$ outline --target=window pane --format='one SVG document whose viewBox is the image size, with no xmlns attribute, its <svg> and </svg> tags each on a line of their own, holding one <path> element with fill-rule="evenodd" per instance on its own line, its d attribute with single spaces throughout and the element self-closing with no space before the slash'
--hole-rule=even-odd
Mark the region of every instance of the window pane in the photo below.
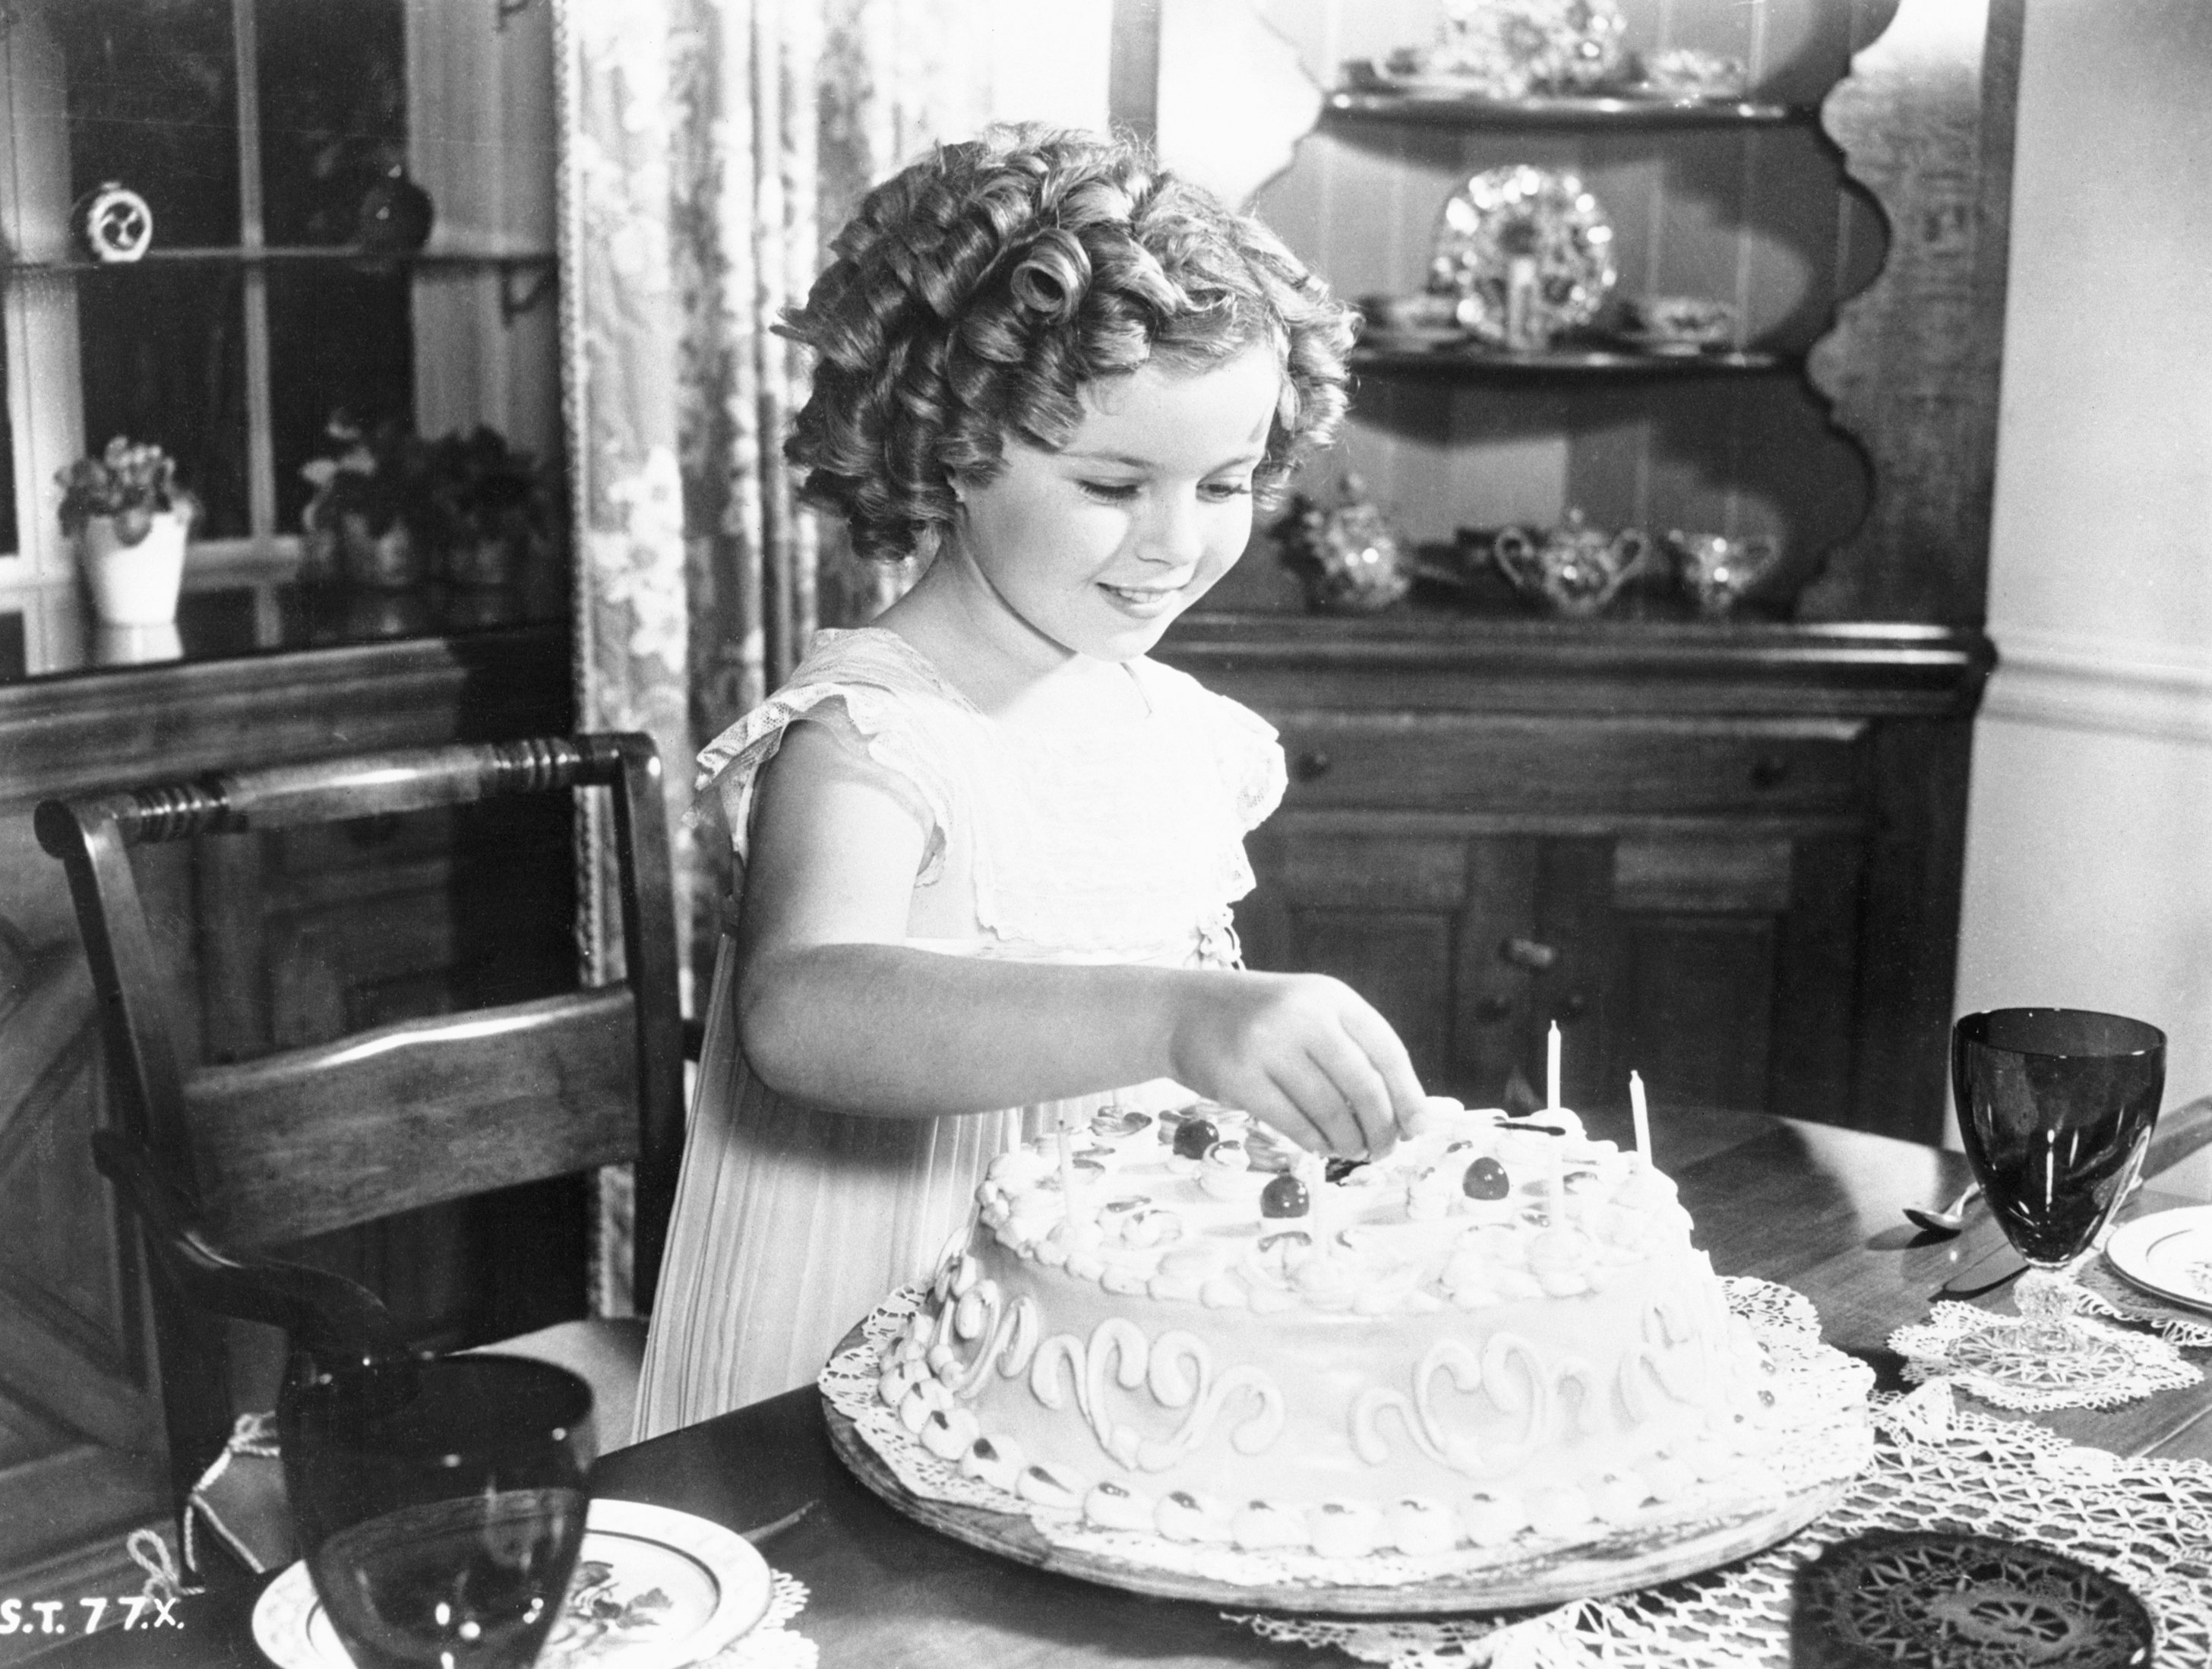
<svg viewBox="0 0 2212 1669">
<path fill-rule="evenodd" d="M 155 247 L 234 246 L 240 237 L 235 69 L 229 0 L 74 0 L 54 9 L 65 52 L 72 189 L 76 198 L 112 179 L 139 192 L 153 209 Z"/>
<path fill-rule="evenodd" d="M 264 229 L 270 245 L 341 245 L 355 242 L 362 198 L 393 169 L 405 164 L 407 135 L 402 0 L 261 0 L 256 13 L 259 62 Z"/>
<path fill-rule="evenodd" d="M 413 385 L 410 283 L 406 270 L 367 270 L 348 263 L 272 268 L 268 294 L 278 531 L 295 532 L 312 489 L 300 476 L 302 464 L 330 450 L 324 431 L 333 411 L 342 407 L 360 423 L 412 422 Z"/>
<path fill-rule="evenodd" d="M 200 537 L 245 537 L 251 532 L 246 483 L 246 408 L 240 270 L 232 264 L 179 266 L 137 265 L 84 274 L 79 280 L 79 313 L 87 448 L 95 452 L 118 434 L 160 444 L 177 459 L 179 476 L 201 500 L 206 513 Z"/>
<path fill-rule="evenodd" d="M 340 246 L 356 243 L 363 199 L 407 159 L 403 0 L 262 0 L 258 11 L 265 228 L 271 244 Z M 324 431 L 333 411 L 342 408 L 361 423 L 410 422 L 413 407 L 410 285 L 404 268 L 319 264 L 271 270 L 269 306 L 278 523 L 294 530 L 312 490 L 299 474 L 302 464 L 329 451 Z"/>
<path fill-rule="evenodd" d="M 72 189 L 79 197 L 111 180 L 145 197 L 154 213 L 154 249 L 235 246 L 240 239 L 234 49 L 229 0 L 75 0 L 54 9 L 65 53 Z M 177 458 L 179 478 L 200 497 L 207 513 L 203 536 L 234 537 L 248 533 L 240 271 L 233 265 L 172 267 L 147 264 L 86 274 L 77 282 L 87 450 L 96 451 L 118 434 L 160 444 Z"/>
</svg>

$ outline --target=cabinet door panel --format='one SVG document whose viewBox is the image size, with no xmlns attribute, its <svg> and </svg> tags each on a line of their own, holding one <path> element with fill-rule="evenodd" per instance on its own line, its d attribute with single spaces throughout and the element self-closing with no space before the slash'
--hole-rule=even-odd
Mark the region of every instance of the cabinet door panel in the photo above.
<svg viewBox="0 0 2212 1669">
<path fill-rule="evenodd" d="M 1532 1084 L 1543 1088 L 1543 1038 L 1551 1021 L 1558 1020 L 1562 1030 L 1562 1097 L 1570 1107 L 1586 1108 L 1626 1104 L 1627 1085 L 1606 1053 L 1605 1041 L 1613 1030 L 1620 998 L 1617 988 L 1626 972 L 1614 952 L 1612 893 L 1613 842 L 1602 839 L 1559 839 L 1543 842 L 1539 862 L 1537 916 L 1540 941 L 1558 956 L 1548 973 L 1539 976 L 1533 989 L 1537 1003 L 1527 1065 Z"/>
<path fill-rule="evenodd" d="M 1430 1087 L 1479 1105 L 1501 1105 L 1510 1073 L 1533 1059 L 1540 1069 L 1542 1024 L 1537 992 L 1548 987 L 1548 976 L 1514 956 L 1515 950 L 1538 943 L 1536 902 L 1540 842 L 1528 836 L 1469 840 L 1465 852 L 1466 900 L 1460 915 L 1452 996 L 1453 1044 L 1449 1077 Z"/>
<path fill-rule="evenodd" d="M 159 1518 L 167 1491 L 157 1455 L 159 1414 L 146 1383 L 135 1256 L 118 1230 L 114 1198 L 93 1166 L 88 1134 L 99 1121 L 106 1076 L 91 980 L 58 868 L 35 844 L 28 801 L 0 805 L 0 1577 L 100 1539 L 118 1546 L 125 1527 Z M 0 1592 L 24 1591 L 21 1581 L 0 1579 Z"/>
<path fill-rule="evenodd" d="M 1253 839 L 1249 850 L 1261 884 L 1237 912 L 1247 962 L 1258 969 L 1325 973 L 1345 981 L 1383 1014 L 1401 1035 L 1424 1078 L 1448 1076 L 1453 1034 L 1453 984 L 1456 913 L 1468 889 L 1463 842 L 1455 840 L 1297 832 L 1295 826 Z"/>
<path fill-rule="evenodd" d="M 1397 1030 L 1425 1083 L 1448 1073 L 1452 1011 L 1453 919 L 1442 913 L 1322 908 L 1296 912 L 1300 968 L 1335 976 L 1360 993 Z"/>
<path fill-rule="evenodd" d="M 1808 839 L 1798 844 L 1790 913 L 1780 921 L 1773 1010 L 1775 1047 L 1769 1073 L 1768 1111 L 1844 1126 L 1853 1122 L 1854 1003 L 1860 968 L 1858 924 L 1864 890 L 1867 847 L 1860 839 L 1835 837 Z"/>
<path fill-rule="evenodd" d="M 1297 828 L 1297 814 L 1251 844 L 1261 886 L 1237 910 L 1249 962 L 1257 968 L 1327 972 L 1352 985 L 1399 1028 L 1428 1088 L 1483 1105 L 1503 1102 L 1513 1072 L 1541 1087 L 1546 1029 L 1556 1019 L 1562 1028 L 1564 1097 L 1588 1110 L 1624 1105 L 1629 1071 L 1641 1071 L 1656 1100 L 1758 1108 L 1839 1122 L 1850 1117 L 1854 1040 L 1850 1025 L 1865 842 L 1859 836 L 1709 833 L 1619 837 L 1409 836 L 1389 828 L 1389 811 L 1376 811 L 1372 834 Z"/>
<path fill-rule="evenodd" d="M 1624 913 L 1618 928 L 1621 1010 L 1607 1042 L 1608 1089 L 1600 1102 L 1623 1099 L 1628 1071 L 1640 1071 L 1656 1100 L 1751 1108 L 1765 1104 L 1778 932 L 1771 916 L 1679 916 Z"/>
</svg>

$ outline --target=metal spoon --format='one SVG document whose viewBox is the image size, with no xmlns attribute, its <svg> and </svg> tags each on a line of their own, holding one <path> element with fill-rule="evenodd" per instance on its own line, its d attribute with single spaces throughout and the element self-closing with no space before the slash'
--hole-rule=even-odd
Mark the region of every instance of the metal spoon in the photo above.
<svg viewBox="0 0 2212 1669">
<path fill-rule="evenodd" d="M 1962 1230 L 1965 1211 L 1981 1192 L 1980 1183 L 1971 1183 L 1948 1207 L 1939 1211 L 1911 1206 L 1903 1207 L 1904 1213 L 1911 1223 L 1926 1232 L 1953 1236 Z"/>
<path fill-rule="evenodd" d="M 748 1541 L 757 1545 L 793 1526 L 806 1517 L 818 1503 L 814 1500 L 809 1500 L 795 1510 L 780 1518 L 738 1532 Z"/>
</svg>

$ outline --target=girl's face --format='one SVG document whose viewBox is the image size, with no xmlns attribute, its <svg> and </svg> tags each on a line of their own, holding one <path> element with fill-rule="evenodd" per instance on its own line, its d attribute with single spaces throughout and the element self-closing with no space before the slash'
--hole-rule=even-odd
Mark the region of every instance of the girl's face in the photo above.
<svg viewBox="0 0 2212 1669">
<path fill-rule="evenodd" d="M 1085 418 L 1065 448 L 1048 452 L 1008 437 L 1004 470 L 989 485 L 963 487 L 957 555 L 987 587 L 993 604 L 1061 649 L 1109 661 L 1127 661 L 1148 652 L 1174 619 L 1204 595 L 1242 555 L 1252 527 L 1252 473 L 1262 457 L 1282 385 L 1271 348 L 1258 343 L 1218 366 L 1194 373 L 1155 363 L 1085 390 Z"/>
</svg>

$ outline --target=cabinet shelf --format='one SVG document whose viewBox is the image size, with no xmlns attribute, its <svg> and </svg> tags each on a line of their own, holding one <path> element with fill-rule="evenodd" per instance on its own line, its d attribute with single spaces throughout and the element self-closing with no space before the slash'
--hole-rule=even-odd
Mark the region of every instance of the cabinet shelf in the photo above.
<svg viewBox="0 0 2212 1669">
<path fill-rule="evenodd" d="M 1604 94 L 1552 94 L 1508 100 L 1449 90 L 1352 86 L 1337 89 L 1326 95 L 1323 118 L 1333 122 L 1370 122 L 1468 128 L 1532 127 L 1679 127 L 1737 125 L 1771 126 L 1812 120 L 1814 107 L 1756 100 Z"/>
<path fill-rule="evenodd" d="M 489 268 L 508 271 L 554 267 L 557 258 L 552 251 L 509 251 L 428 250 L 410 253 L 349 246 L 288 246 L 248 249 L 234 246 L 150 249 L 137 261 L 109 263 L 83 258 L 57 260 L 9 260 L 0 263 L 0 276 L 33 277 L 119 273 L 141 269 L 191 266 L 280 267 L 334 264 L 426 268 Z"/>
<path fill-rule="evenodd" d="M 1524 353 L 1480 348 L 1401 348 L 1360 346 L 1353 349 L 1349 361 L 1354 371 L 1381 377 L 1476 381 L 1565 378 L 1603 379 L 1704 377 L 1765 373 L 1795 369 L 1798 357 L 1756 349 L 1723 353 L 1659 354 L 1599 347 L 1563 346 Z"/>
</svg>

